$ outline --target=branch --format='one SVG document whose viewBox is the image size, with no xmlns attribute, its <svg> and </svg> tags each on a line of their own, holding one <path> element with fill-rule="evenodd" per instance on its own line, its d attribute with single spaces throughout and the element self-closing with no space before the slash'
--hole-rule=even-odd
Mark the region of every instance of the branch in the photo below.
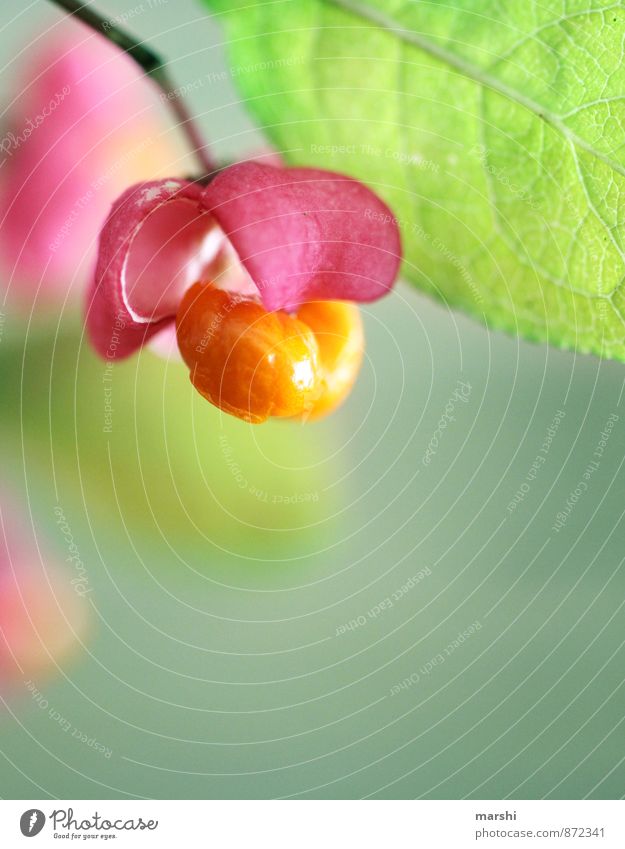
<svg viewBox="0 0 625 849">
<path fill-rule="evenodd" d="M 208 173 L 215 169 L 215 164 L 209 154 L 195 121 L 169 76 L 164 62 L 156 53 L 133 36 L 96 12 L 89 6 L 79 0 L 50 0 L 56 5 L 85 23 L 128 55 L 138 64 L 146 76 L 153 80 L 165 96 L 165 99 L 176 119 L 177 124 L 185 134 L 203 170 Z"/>
</svg>

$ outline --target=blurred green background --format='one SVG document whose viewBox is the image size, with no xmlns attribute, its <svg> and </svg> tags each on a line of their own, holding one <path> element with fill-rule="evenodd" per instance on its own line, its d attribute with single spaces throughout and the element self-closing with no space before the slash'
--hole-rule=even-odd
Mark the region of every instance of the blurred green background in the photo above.
<svg viewBox="0 0 625 849">
<path fill-rule="evenodd" d="M 623 512 L 625 508 L 623 365 L 528 344 L 487 330 L 400 284 L 393 296 L 366 309 L 367 359 L 353 396 L 333 418 L 306 427 L 278 422 L 255 428 L 220 415 L 192 392 L 184 369 L 147 352 L 114 368 L 114 431 L 103 434 L 103 365 L 88 351 L 77 315 L 61 310 L 48 323 L 7 316 L 0 343 L 2 480 L 30 503 L 37 537 L 61 563 L 67 552 L 53 509 L 60 504 L 81 554 L 91 590 L 92 628 L 81 653 L 64 662 L 58 673 L 37 683 L 50 707 L 107 750 L 106 754 L 66 733 L 19 683 L 4 693 L 0 726 L 0 795 L 13 798 L 263 798 L 267 797 L 390 798 L 617 798 L 623 795 L 625 763 Z M 104 14 L 136 13 L 127 24 L 170 59 L 177 84 L 209 79 L 186 96 L 219 155 L 227 159 L 259 149 L 263 139 L 246 115 L 230 77 L 221 28 L 192 0 L 145 2 L 102 0 Z M 56 23 L 58 13 L 39 0 L 19 10 L 2 9 L 3 93 L 13 82 L 12 59 L 36 30 Z M 619 417 L 585 491 L 558 532 L 552 526 L 585 473 L 610 415 Z M 460 380 L 471 385 L 467 401 L 453 400 L 451 417 L 427 463 L 426 453 Z M 565 412 L 535 479 L 526 479 L 559 410 Z M 527 490 L 512 511 L 507 507 L 525 482 Z"/>
</svg>

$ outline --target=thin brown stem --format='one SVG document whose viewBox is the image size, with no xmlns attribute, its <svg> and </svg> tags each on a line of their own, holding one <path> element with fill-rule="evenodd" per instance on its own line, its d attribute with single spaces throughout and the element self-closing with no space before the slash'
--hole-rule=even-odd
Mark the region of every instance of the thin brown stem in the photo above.
<svg viewBox="0 0 625 849">
<path fill-rule="evenodd" d="M 50 0 L 56 5 L 85 23 L 130 56 L 141 68 L 145 75 L 151 79 L 160 89 L 166 102 L 176 119 L 176 123 L 184 133 L 203 170 L 208 173 L 214 170 L 216 166 L 211 157 L 194 118 L 188 110 L 178 89 L 174 86 L 163 61 L 157 54 L 133 36 L 96 12 L 88 5 L 78 0 Z"/>
</svg>

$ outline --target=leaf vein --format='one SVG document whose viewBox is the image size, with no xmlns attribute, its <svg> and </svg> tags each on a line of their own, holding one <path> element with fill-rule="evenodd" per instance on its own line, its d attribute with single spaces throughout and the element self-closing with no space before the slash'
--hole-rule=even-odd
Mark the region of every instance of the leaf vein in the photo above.
<svg viewBox="0 0 625 849">
<path fill-rule="evenodd" d="M 571 131 L 562 118 L 468 60 L 433 42 L 422 34 L 404 27 L 390 16 L 385 13 L 372 8 L 359 0 L 320 0 L 325 3 L 361 18 L 368 23 L 379 27 L 395 37 L 406 42 L 478 84 L 494 91 L 511 101 L 523 107 L 553 127 L 567 140 L 578 148 L 604 162 L 615 171 L 625 177 L 625 167 L 619 162 L 596 148 L 590 143 Z"/>
</svg>

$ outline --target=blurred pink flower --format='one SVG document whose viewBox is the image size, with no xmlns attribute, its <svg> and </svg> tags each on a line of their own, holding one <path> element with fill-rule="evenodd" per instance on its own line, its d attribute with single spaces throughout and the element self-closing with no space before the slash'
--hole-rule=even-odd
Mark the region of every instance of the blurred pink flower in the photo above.
<svg viewBox="0 0 625 849">
<path fill-rule="evenodd" d="M 0 136 L 0 253 L 2 280 L 9 303 L 28 307 L 64 298 L 71 289 L 79 297 L 93 268 L 98 232 L 113 199 L 130 183 L 143 179 L 153 179 L 180 168 L 184 150 L 176 128 L 167 129 L 164 104 L 133 61 L 104 39 L 77 22 L 67 20 L 55 27 L 53 36 L 36 39 L 26 53 L 28 60 L 16 87 L 14 102 L 8 105 Z"/>
<path fill-rule="evenodd" d="M 3 494 L 0 504 L 0 684 L 48 674 L 79 650 L 88 628 L 90 608 L 87 596 L 89 589 L 86 577 L 70 565 L 63 567 L 48 557 L 41 545 L 42 541 L 16 507 L 14 501 Z"/>
</svg>

